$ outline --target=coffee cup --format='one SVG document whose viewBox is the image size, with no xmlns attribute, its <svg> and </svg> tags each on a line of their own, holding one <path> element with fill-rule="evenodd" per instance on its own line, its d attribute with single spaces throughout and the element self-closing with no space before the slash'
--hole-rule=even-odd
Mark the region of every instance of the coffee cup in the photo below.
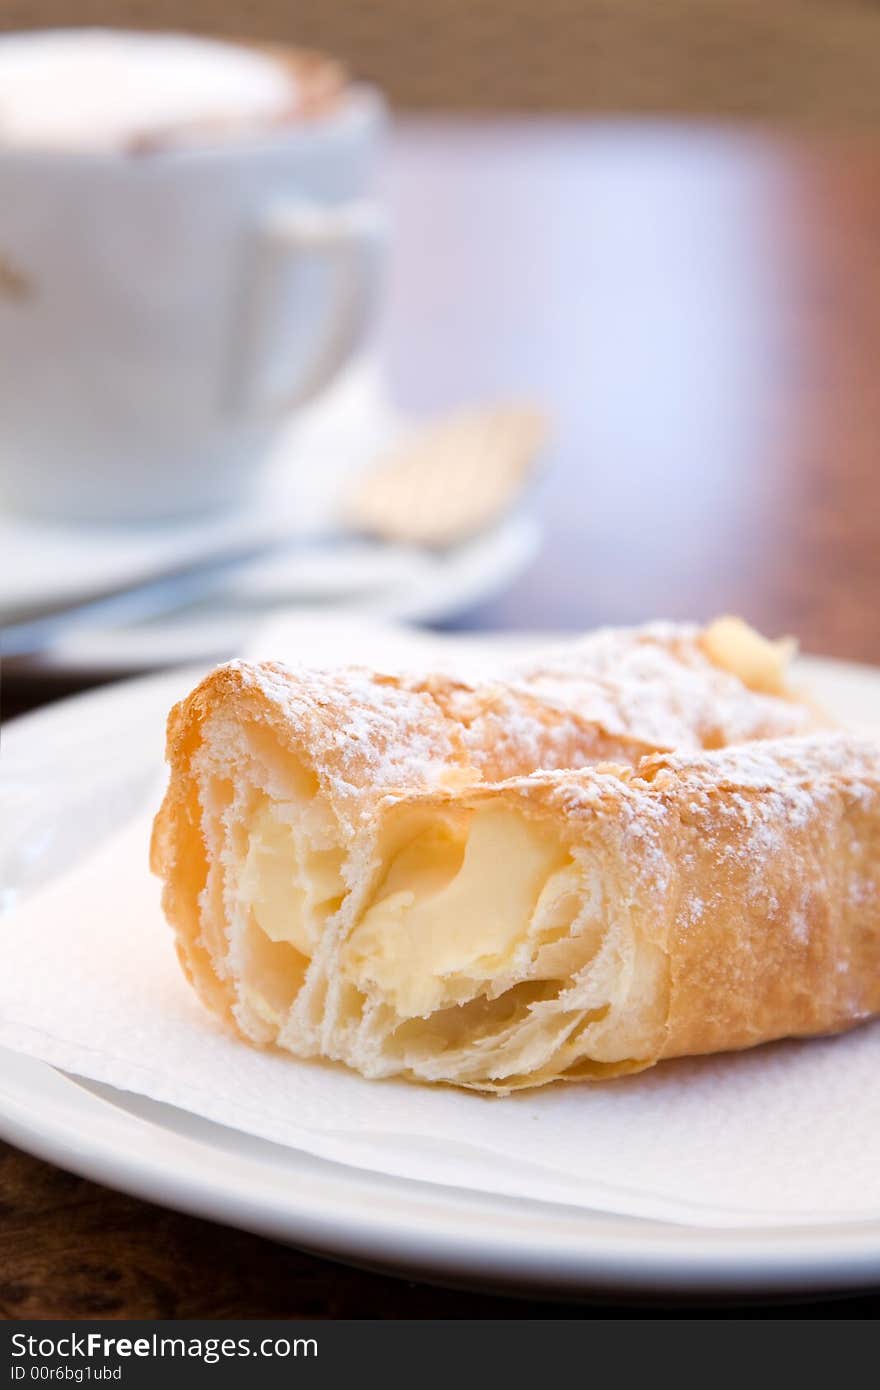
<svg viewBox="0 0 880 1390">
<path fill-rule="evenodd" d="M 183 36 L 80 30 L 0 38 L 0 505 L 41 517 L 131 522 L 222 511 L 247 500 L 289 415 L 330 383 L 361 345 L 375 301 L 384 237 L 382 212 L 370 192 L 384 120 L 383 101 L 374 89 L 349 83 L 333 60 L 293 50 L 268 50 Z"/>
</svg>

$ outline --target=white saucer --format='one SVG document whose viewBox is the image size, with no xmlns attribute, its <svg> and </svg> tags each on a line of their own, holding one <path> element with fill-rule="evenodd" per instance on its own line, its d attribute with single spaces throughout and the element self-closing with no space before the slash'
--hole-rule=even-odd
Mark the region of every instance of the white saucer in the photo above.
<svg viewBox="0 0 880 1390">
<path fill-rule="evenodd" d="M 60 1074 L 44 1064 L 4 1052 L 0 1056 L 0 1132 L 5 1138 L 64 1167 L 150 1200 L 371 1267 L 483 1286 L 552 1291 L 570 1298 L 600 1292 L 650 1295 L 800 1293 L 864 1287 L 880 1281 L 880 1224 L 875 1221 L 742 1229 L 716 1229 L 612 1216 L 551 1203 L 506 1198 L 387 1177 L 325 1161 L 212 1124 L 183 1111 Z M 191 670 L 126 683 L 59 704 L 9 726 L 4 754 L 5 784 L 22 810 L 0 844 L 0 878 L 11 895 L 26 893 L 77 859 L 140 805 L 155 780 L 164 712 L 199 674 Z M 880 671 L 811 659 L 801 669 L 820 699 L 854 722 L 877 719 Z"/>
<path fill-rule="evenodd" d="M 362 556 L 356 546 L 304 555 L 285 565 L 285 592 L 275 597 L 250 593 L 244 584 L 232 586 L 214 599 L 166 616 L 122 627 L 72 630 L 38 658 L 16 663 L 17 670 L 49 679 L 54 675 L 92 679 L 137 674 L 199 661 L 209 666 L 230 658 L 250 643 L 267 622 L 288 617 L 350 615 L 382 621 L 432 622 L 447 619 L 502 591 L 534 560 L 540 546 L 540 528 L 528 517 L 513 517 L 496 529 L 444 555 L 394 553 Z M 386 587 L 372 588 L 378 568 L 390 577 Z"/>
<path fill-rule="evenodd" d="M 390 405 L 375 362 L 366 359 L 350 370 L 340 382 L 291 426 L 269 468 L 263 489 L 249 506 L 232 514 L 192 521 L 124 527 L 51 524 L 0 515 L 0 552 L 5 557 L 0 585 L 0 624 L 86 597 L 97 590 L 133 582 L 160 567 L 251 542 L 268 545 L 288 537 L 298 542 L 295 547 L 239 572 L 203 602 L 166 616 L 105 629 L 72 628 L 51 650 L 15 667 L 31 674 L 91 677 L 131 674 L 194 661 L 215 662 L 230 657 L 248 641 L 255 626 L 279 611 L 347 611 L 385 620 L 435 621 L 447 618 L 503 589 L 536 556 L 541 532 L 533 519 L 515 515 L 466 545 L 435 554 L 400 546 L 371 546 L 356 541 L 314 544 L 314 538 L 333 526 L 338 497 L 346 479 L 369 463 L 408 423 Z"/>
</svg>

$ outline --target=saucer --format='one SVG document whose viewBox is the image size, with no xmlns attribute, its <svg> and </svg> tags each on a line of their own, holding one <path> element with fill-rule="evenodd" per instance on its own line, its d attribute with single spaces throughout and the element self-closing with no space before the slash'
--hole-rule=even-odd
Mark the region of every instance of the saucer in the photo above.
<svg viewBox="0 0 880 1390">
<path fill-rule="evenodd" d="M 407 421 L 391 406 L 375 360 L 366 358 L 350 369 L 333 389 L 289 426 L 268 466 L 264 485 L 247 508 L 210 518 L 127 526 L 64 525 L 0 515 L 0 548 L 6 561 L 0 587 L 0 623 L 84 599 L 99 590 L 130 584 L 160 568 L 246 544 L 276 547 L 282 539 L 292 544 L 240 569 L 205 599 L 170 613 L 124 626 L 72 629 L 46 652 L 16 662 L 16 670 L 36 674 L 93 677 L 147 671 L 191 661 L 216 662 L 237 652 L 266 618 L 288 611 L 343 611 L 385 620 L 434 621 L 445 619 L 501 590 L 535 557 L 541 535 L 535 521 L 515 515 L 466 544 L 435 554 L 409 546 L 375 544 L 339 536 L 330 539 L 344 485 L 407 427 Z"/>
</svg>

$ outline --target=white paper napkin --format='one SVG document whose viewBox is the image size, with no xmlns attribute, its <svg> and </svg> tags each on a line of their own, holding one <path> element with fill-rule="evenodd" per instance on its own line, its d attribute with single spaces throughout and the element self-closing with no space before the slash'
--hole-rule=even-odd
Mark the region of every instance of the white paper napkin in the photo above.
<svg viewBox="0 0 880 1390">
<path fill-rule="evenodd" d="M 842 1038 L 778 1044 L 735 1056 L 670 1063 L 644 1075 L 602 1086 L 572 1085 L 498 1099 L 392 1082 L 369 1082 L 338 1067 L 302 1062 L 280 1053 L 258 1051 L 237 1040 L 204 1011 L 182 977 L 146 864 L 148 825 L 139 819 L 77 868 L 3 919 L 0 985 L 0 1043 L 77 1074 L 188 1109 L 212 1120 L 334 1160 L 400 1176 L 694 1224 L 753 1225 L 880 1217 L 880 1026 L 870 1025 Z"/>
</svg>

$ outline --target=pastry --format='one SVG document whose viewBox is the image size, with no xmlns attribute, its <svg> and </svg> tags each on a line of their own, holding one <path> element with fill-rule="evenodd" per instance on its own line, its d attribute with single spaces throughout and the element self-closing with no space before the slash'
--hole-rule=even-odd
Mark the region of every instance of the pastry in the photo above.
<svg viewBox="0 0 880 1390">
<path fill-rule="evenodd" d="M 388 800 L 379 815 L 370 863 L 309 985 L 320 1004 L 309 1036 L 292 1017 L 277 1039 L 294 1051 L 314 1049 L 372 1076 L 398 1075 L 502 1092 L 561 1079 L 600 1079 L 643 1069 L 664 1058 L 744 1048 L 776 1038 L 840 1031 L 880 1012 L 880 746 L 842 734 L 825 733 L 695 754 L 647 756 L 635 769 L 608 765 L 571 772 L 541 773 L 459 793 L 427 793 Z"/>
<path fill-rule="evenodd" d="M 480 969 L 497 951 L 480 943 L 485 922 L 506 922 L 517 972 L 523 966 L 516 933 L 529 932 L 522 905 L 536 884 L 572 878 L 565 806 L 596 795 L 644 811 L 646 837 L 656 816 L 657 792 L 640 790 L 658 753 L 698 762 L 706 750 L 771 737 L 782 750 L 824 722 L 819 714 L 787 688 L 786 652 L 730 619 L 705 629 L 668 626 L 598 634 L 540 662 L 522 663 L 495 680 L 379 674 L 356 670 L 320 672 L 233 663 L 211 674 L 169 717 L 170 784 L 154 830 L 153 867 L 165 880 L 164 902 L 184 968 L 205 1002 L 256 1043 L 275 1042 L 300 1055 L 336 1057 L 374 1076 L 396 1073 L 499 1089 L 553 1079 L 580 1058 L 571 1035 L 532 1066 L 480 1059 L 504 1049 L 495 1036 L 499 1018 L 510 1005 L 509 1031 L 519 1011 L 543 1017 L 547 981 L 532 974 L 457 977 L 447 998 L 442 958 L 418 973 L 419 931 L 376 932 L 390 893 L 432 895 L 445 913 L 443 890 L 459 878 L 448 923 L 456 939 L 465 933 Z M 631 1069 L 670 1054 L 653 1041 L 634 1056 L 594 1058 L 596 1074 Z M 381 963 L 388 953 L 403 977 L 392 987 Z M 433 919 L 427 935 L 440 949 L 447 925 Z M 559 954 L 572 924 L 554 919 Z M 442 1040 L 448 1024 L 461 1031 L 460 1046 Z M 635 892 L 626 862 L 620 893 Z M 572 882 L 560 896 L 567 904 L 581 890 Z M 419 886 L 394 887 L 413 872 Z M 721 1032 L 717 1046 L 742 1045 Z M 580 938 L 568 973 L 574 982 Z M 583 817 L 571 816 L 571 829 L 583 829 Z M 671 837 L 664 851 L 680 853 Z"/>
</svg>

